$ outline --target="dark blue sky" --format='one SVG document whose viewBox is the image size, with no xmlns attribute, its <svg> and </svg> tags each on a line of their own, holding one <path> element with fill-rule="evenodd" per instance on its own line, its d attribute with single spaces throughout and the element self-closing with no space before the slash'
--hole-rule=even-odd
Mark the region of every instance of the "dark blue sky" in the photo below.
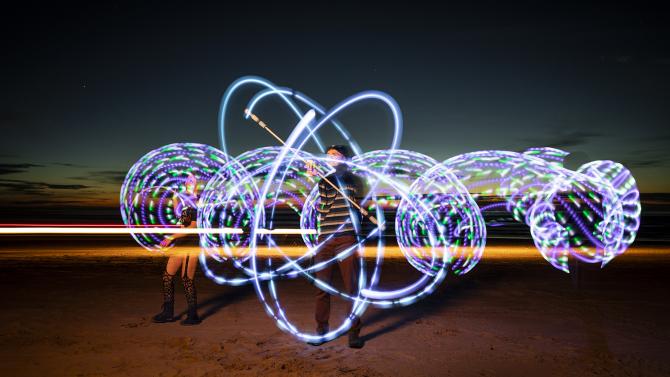
<svg viewBox="0 0 670 377">
<path fill-rule="evenodd" d="M 163 2 L 98 4 L 28 4 L 2 12 L 2 99 L 0 103 L 0 200 L 4 205 L 58 203 L 115 205 L 122 177 L 133 162 L 150 150 L 175 141 L 195 141 L 218 146 L 217 119 L 219 99 L 228 85 L 239 76 L 255 74 L 304 92 L 328 107 L 359 91 L 369 89 L 385 90 L 399 102 L 404 114 L 405 130 L 402 147 L 427 154 L 441 160 L 460 153 L 484 149 L 522 150 L 532 146 L 555 146 L 574 153 L 574 164 L 596 159 L 615 159 L 631 168 L 643 192 L 670 192 L 669 120 L 670 62 L 670 18 L 667 12 L 649 7 L 582 2 L 554 5 L 429 5 L 414 1 L 404 5 L 326 3 L 250 3 L 243 5 L 170 5 Z M 389 138 L 388 117 L 380 106 L 357 107 L 342 118 L 365 149 L 381 148 Z M 273 143 L 261 130 L 240 121 L 231 126 L 231 153 Z M 272 110 L 270 103 L 264 118 L 284 136 L 293 124 Z"/>
</svg>

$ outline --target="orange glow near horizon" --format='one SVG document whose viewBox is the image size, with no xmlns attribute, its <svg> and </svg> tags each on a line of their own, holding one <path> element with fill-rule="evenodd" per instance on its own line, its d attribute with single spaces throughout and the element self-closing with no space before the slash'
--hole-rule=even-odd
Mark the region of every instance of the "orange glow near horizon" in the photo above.
<svg viewBox="0 0 670 377">
<path fill-rule="evenodd" d="M 174 255 L 197 254 L 203 250 L 196 246 L 179 246 L 163 251 L 149 251 L 139 246 L 78 245 L 66 244 L 44 249 L 26 244 L 25 246 L 18 246 L 0 247 L 0 258 L 21 259 L 41 258 L 78 257 L 87 258 L 108 257 L 129 258 L 162 257 Z M 531 244 L 527 245 L 495 245 L 487 246 L 484 250 L 482 260 L 536 260 L 540 263 L 544 261 L 538 250 Z M 271 258 L 286 256 L 296 258 L 306 254 L 309 250 L 304 246 L 283 246 L 272 248 L 262 246 L 257 248 L 257 256 L 262 258 L 266 257 Z M 615 261 L 621 258 L 639 257 L 670 258 L 670 246 L 637 246 L 629 249 L 624 254 L 617 257 Z M 392 260 L 404 260 L 405 256 L 397 245 L 383 247 L 384 258 Z M 363 257 L 368 258 L 375 258 L 377 254 L 377 247 L 371 245 L 363 248 Z M 247 256 L 249 252 L 248 248 L 230 250 L 231 254 L 237 257 Z M 219 255 L 226 256 L 221 251 Z"/>
</svg>

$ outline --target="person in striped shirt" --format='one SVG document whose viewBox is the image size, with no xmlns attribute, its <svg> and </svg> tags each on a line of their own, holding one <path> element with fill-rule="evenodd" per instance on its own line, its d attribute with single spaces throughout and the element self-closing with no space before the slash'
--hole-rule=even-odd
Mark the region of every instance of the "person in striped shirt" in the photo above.
<svg viewBox="0 0 670 377">
<path fill-rule="evenodd" d="M 325 242 L 314 257 L 314 262 L 318 263 L 331 259 L 340 252 L 357 244 L 357 235 L 360 228 L 360 212 L 349 202 L 348 198 L 359 204 L 362 187 L 360 179 L 351 172 L 347 164 L 336 162 L 348 159 L 350 155 L 348 148 L 341 145 L 333 145 L 327 149 L 328 158 L 335 161 L 328 162 L 335 170 L 325 177 L 332 183 L 338 186 L 341 193 L 323 179 L 318 184 L 319 191 L 318 218 L 318 242 Z M 338 262 L 345 293 L 356 296 L 357 264 L 356 251 L 353 251 L 349 256 Z M 317 288 L 315 318 L 317 325 L 317 334 L 322 335 L 329 331 L 330 302 L 330 294 Z M 362 348 L 364 343 L 360 336 L 361 322 L 359 317 L 352 318 L 352 325 L 348 335 L 349 346 L 353 348 Z M 316 278 L 330 284 L 332 282 L 333 264 L 329 265 L 316 273 Z M 312 163 L 308 163 L 307 173 L 313 176 L 317 174 Z M 350 313 L 353 303 L 349 300 L 348 313 Z M 322 343 L 310 343 L 317 346 Z"/>
</svg>

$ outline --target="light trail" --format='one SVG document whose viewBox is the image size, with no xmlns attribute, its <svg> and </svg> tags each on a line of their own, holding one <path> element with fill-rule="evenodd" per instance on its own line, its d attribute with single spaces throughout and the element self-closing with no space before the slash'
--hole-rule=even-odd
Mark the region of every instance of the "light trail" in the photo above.
<svg viewBox="0 0 670 377">
<path fill-rule="evenodd" d="M 133 259 L 142 258 L 161 258 L 167 255 L 192 255 L 200 253 L 202 249 L 196 246 L 180 246 L 164 252 L 149 251 L 138 246 L 119 246 L 103 244 L 90 245 L 90 243 L 74 245 L 70 243 L 53 243 L 50 248 L 46 249 L 27 244 L 10 246 L 0 245 L 0 261 L 13 259 L 26 260 L 44 258 L 60 258 L 67 257 L 90 258 L 108 257 Z M 526 245 L 487 245 L 482 261 L 491 261 L 532 263 L 541 266 L 545 260 L 537 258 L 537 250 L 533 244 Z M 631 248 L 620 258 L 624 261 L 631 262 L 658 261 L 670 262 L 670 246 L 636 246 Z M 287 256 L 293 258 L 297 258 L 304 255 L 308 252 L 308 248 L 304 246 L 282 246 L 281 249 L 261 246 L 256 249 L 256 256 L 260 258 L 274 258 Z M 391 261 L 405 261 L 406 257 L 397 245 L 383 247 L 384 260 Z M 359 255 L 369 260 L 375 259 L 378 255 L 375 247 L 370 245 L 365 247 Z M 230 248 L 230 255 L 237 257 L 246 257 L 250 256 L 249 248 Z M 227 253 L 220 253 L 221 256 L 228 257 Z"/>
<path fill-rule="evenodd" d="M 27 227 L 6 227 L 0 228 L 0 234 L 102 234 L 202 234 L 244 234 L 243 229 L 237 228 L 177 228 L 155 227 L 135 227 L 131 228 L 109 227 L 94 227 L 90 226 L 84 227 L 48 227 L 31 226 Z M 287 229 L 279 228 L 277 229 L 258 229 L 256 234 L 282 234 L 286 235 L 299 234 L 316 234 L 316 229 Z"/>
<path fill-rule="evenodd" d="M 89 227 L 93 228 L 98 227 L 102 227 L 106 228 L 110 227 L 119 228 L 124 228 L 128 225 L 120 224 L 78 224 L 66 223 L 68 224 L 60 223 L 0 223 L 0 229 L 7 227 L 78 227 Z M 140 225 L 135 225 L 132 227 L 139 228 L 150 228 L 156 226 Z M 162 227 L 169 227 L 179 228 L 181 225 L 162 225 Z"/>
</svg>

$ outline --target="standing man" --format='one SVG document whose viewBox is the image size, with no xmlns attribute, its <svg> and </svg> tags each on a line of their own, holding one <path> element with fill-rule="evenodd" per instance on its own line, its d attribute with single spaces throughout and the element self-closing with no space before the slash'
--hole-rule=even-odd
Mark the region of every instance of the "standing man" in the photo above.
<svg viewBox="0 0 670 377">
<path fill-rule="evenodd" d="M 328 163 L 336 170 L 325 177 L 338 187 L 341 193 L 323 179 L 318 183 L 320 202 L 317 209 L 319 218 L 319 243 L 328 239 L 315 256 L 315 263 L 319 263 L 330 259 L 340 252 L 357 244 L 357 236 L 356 231 L 360 226 L 360 215 L 358 210 L 349 202 L 348 198 L 358 203 L 362 188 L 360 181 L 350 170 L 347 164 L 337 162 L 346 160 L 350 158 L 348 147 L 342 145 L 334 145 L 329 147 L 327 151 L 328 157 L 334 161 Z M 358 265 L 355 251 L 346 258 L 338 262 L 345 292 L 352 296 L 356 296 Z M 330 301 L 330 294 L 317 288 L 315 319 L 317 323 L 317 334 L 324 335 L 329 331 Z M 365 342 L 359 337 L 361 325 L 360 318 L 354 317 L 348 335 L 349 348 L 362 348 Z M 332 280 L 333 266 L 329 265 L 316 273 L 316 278 L 330 284 Z M 307 162 L 307 173 L 312 176 L 317 175 L 313 162 Z M 350 301 L 347 309 L 350 314 L 354 303 Z M 317 346 L 323 343 L 310 343 Z"/>
</svg>

